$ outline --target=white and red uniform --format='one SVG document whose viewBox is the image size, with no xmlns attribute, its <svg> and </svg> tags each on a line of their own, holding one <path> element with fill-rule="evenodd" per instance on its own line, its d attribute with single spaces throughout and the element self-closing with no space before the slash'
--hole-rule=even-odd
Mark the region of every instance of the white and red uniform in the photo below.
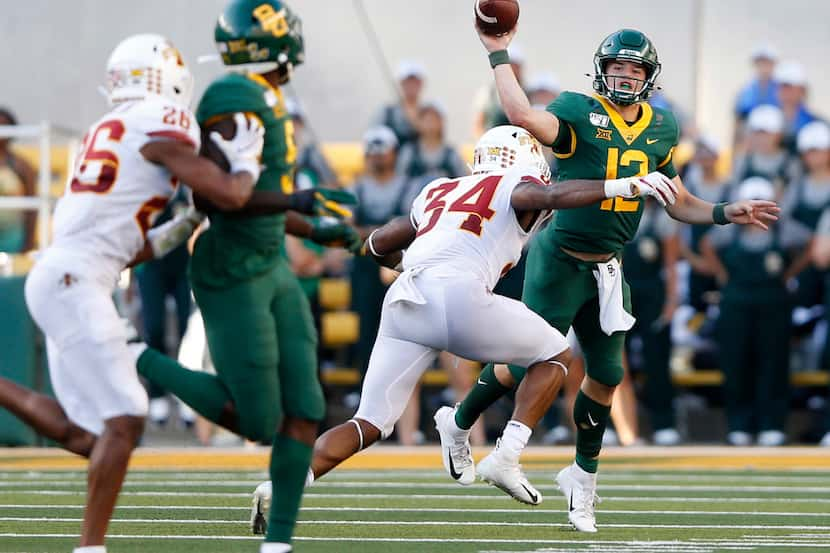
<svg viewBox="0 0 830 553">
<path fill-rule="evenodd" d="M 531 233 L 522 230 L 511 202 L 511 194 L 520 181 L 538 181 L 526 168 L 512 168 L 453 180 L 440 179 L 428 184 L 415 200 L 411 212 L 412 223 L 418 230 L 416 238 L 404 254 L 402 273 L 389 289 L 384 300 L 379 331 L 371 356 L 356 417 L 371 422 L 387 438 L 403 411 L 423 371 L 431 365 L 439 352 L 445 350 L 464 358 L 478 361 L 510 363 L 526 367 L 556 356 L 569 347 L 564 337 L 521 302 L 493 294 L 492 290 L 503 273 L 517 262 Z"/>
<path fill-rule="evenodd" d="M 27 304 L 34 319 L 46 336 L 51 381 L 57 397 L 70 419 L 90 432 L 101 434 L 104 420 L 121 415 L 145 416 L 147 409 L 147 396 L 137 377 L 134 360 L 127 349 L 125 324 L 120 318 L 112 299 L 112 294 L 120 273 L 143 248 L 146 233 L 175 190 L 176 184 L 168 169 L 145 160 L 140 151 L 146 143 L 157 140 L 178 140 L 198 150 L 200 137 L 198 126 L 192 113 L 159 96 L 150 95 L 148 99 L 120 104 L 90 127 L 77 163 L 55 212 L 53 242 L 41 256 L 27 279 L 25 291 Z"/>
</svg>

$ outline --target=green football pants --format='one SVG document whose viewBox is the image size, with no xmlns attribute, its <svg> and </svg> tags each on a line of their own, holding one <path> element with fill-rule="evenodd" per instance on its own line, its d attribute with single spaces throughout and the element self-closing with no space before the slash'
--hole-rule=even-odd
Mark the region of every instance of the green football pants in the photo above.
<svg viewBox="0 0 830 553">
<path fill-rule="evenodd" d="M 317 338 L 310 307 L 299 283 L 283 259 L 276 266 L 260 276 L 222 289 L 193 285 L 194 293 L 203 315 L 209 348 L 218 376 L 228 389 L 238 411 L 240 432 L 249 439 L 266 442 L 271 440 L 283 416 L 319 421 L 324 417 L 325 403 L 318 377 L 316 352 Z"/>
<path fill-rule="evenodd" d="M 597 283 L 592 273 L 596 263 L 583 262 L 564 253 L 557 247 L 536 238 L 532 241 L 529 249 L 522 301 L 564 335 L 572 325 L 580 343 L 586 363 L 586 374 L 591 378 L 607 386 L 616 386 L 622 379 L 624 369 L 622 363 L 625 336 L 625 332 L 616 332 L 609 336 L 600 328 Z M 631 313 L 631 302 L 629 285 L 623 281 L 623 304 L 626 311 Z M 517 381 L 524 377 L 527 368 L 512 365 L 508 368 Z"/>
</svg>

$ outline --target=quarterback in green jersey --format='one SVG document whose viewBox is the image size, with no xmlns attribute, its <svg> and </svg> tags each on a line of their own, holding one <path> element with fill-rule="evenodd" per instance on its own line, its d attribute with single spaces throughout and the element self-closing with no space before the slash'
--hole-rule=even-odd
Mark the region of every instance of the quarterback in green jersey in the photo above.
<svg viewBox="0 0 830 553">
<path fill-rule="evenodd" d="M 543 145 L 550 145 L 558 160 L 559 179 L 634 177 L 657 171 L 672 179 L 678 191 L 676 202 L 666 206 L 668 214 L 681 222 L 703 224 L 753 224 L 764 228 L 777 218 L 778 207 L 772 202 L 753 200 L 714 205 L 688 193 L 671 163 L 679 129 L 672 113 L 645 104 L 661 68 L 654 45 L 641 31 L 621 29 L 602 40 L 594 56 L 594 95 L 564 92 L 544 110 L 533 109 L 514 75 L 506 49 L 515 34 L 515 29 L 501 36 L 478 34 L 490 57 L 500 101 L 511 123 L 528 129 Z M 619 261 L 623 247 L 635 234 L 643 212 L 644 200 L 615 197 L 593 206 L 559 211 L 553 222 L 530 243 L 522 300 L 563 334 L 572 326 L 584 351 L 587 372 L 575 402 L 573 416 L 577 431 L 575 463 L 558 473 L 557 482 L 568 503 L 570 523 L 579 531 L 596 532 L 594 509 L 597 461 L 614 391 L 623 376 L 624 332 L 633 326 L 629 292 Z M 528 372 L 522 367 L 495 368 L 488 364 L 464 401 L 454 409 L 453 417 L 440 410 L 436 416 L 444 457 L 452 459 L 450 475 L 457 480 L 475 472 L 467 438 L 470 426 L 486 408 L 524 377 L 521 386 L 538 391 L 533 407 L 539 419 L 548 408 L 564 377 L 558 367 Z M 538 504 L 541 496 L 527 481 L 515 461 L 529 439 L 531 428 L 511 419 L 496 448 L 485 460 L 491 476 L 495 465 L 501 466 L 501 478 L 487 480 L 524 502 Z"/>
<path fill-rule="evenodd" d="M 309 303 L 296 276 L 292 273 L 284 249 L 285 232 L 309 238 L 322 245 L 346 245 L 356 250 L 362 244 L 355 230 L 344 224 L 323 226 L 309 222 L 295 211 L 325 215 L 348 212 L 339 203 L 354 203 L 354 197 L 346 192 L 321 190 L 292 193 L 296 153 L 292 123 L 279 86 L 290 80 L 293 68 L 304 61 L 304 49 L 300 20 L 286 4 L 278 0 L 230 0 L 215 27 L 215 40 L 224 64 L 243 70 L 221 76 L 207 88 L 195 113 L 204 135 L 212 136 L 227 129 L 227 119 L 240 112 L 260 123 L 265 130 L 261 161 L 264 167 L 249 201 L 240 209 L 226 212 L 196 198 L 196 206 L 208 213 L 211 226 L 197 239 L 190 265 L 191 286 L 204 319 L 208 344 L 217 375 L 191 371 L 152 349 L 145 350 L 138 359 L 139 373 L 166 388 L 203 416 L 253 441 L 272 444 L 270 474 L 275 486 L 262 553 L 283 553 L 289 550 L 319 422 L 325 415 L 325 403 L 317 373 L 317 338 Z M 271 207 L 273 199 L 287 196 L 307 205 L 293 206 L 295 212 L 277 213 Z"/>
</svg>

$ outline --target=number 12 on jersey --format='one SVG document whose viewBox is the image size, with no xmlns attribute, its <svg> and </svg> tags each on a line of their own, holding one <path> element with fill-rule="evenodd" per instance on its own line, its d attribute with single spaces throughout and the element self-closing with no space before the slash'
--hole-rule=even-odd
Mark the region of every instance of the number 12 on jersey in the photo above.
<svg viewBox="0 0 830 553">
<path fill-rule="evenodd" d="M 457 199 L 447 208 L 444 197 L 459 186 L 459 180 L 447 182 L 436 186 L 428 191 L 426 197 L 427 203 L 424 209 L 424 215 L 429 215 L 429 219 L 425 225 L 417 231 L 416 237 L 424 234 L 433 229 L 442 215 L 445 211 L 471 213 L 461 224 L 458 228 L 480 236 L 483 230 L 483 223 L 494 216 L 495 212 L 490 206 L 499 183 L 502 177 L 498 175 L 492 175 L 484 178 Z"/>
</svg>

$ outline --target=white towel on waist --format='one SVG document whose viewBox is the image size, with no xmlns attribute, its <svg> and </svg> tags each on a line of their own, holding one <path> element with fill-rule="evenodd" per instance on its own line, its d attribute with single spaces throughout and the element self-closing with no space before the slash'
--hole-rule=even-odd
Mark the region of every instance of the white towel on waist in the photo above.
<svg viewBox="0 0 830 553">
<path fill-rule="evenodd" d="M 402 272 L 391 286 L 388 292 L 388 301 L 390 305 L 400 301 L 421 305 L 425 304 L 426 300 L 417 286 L 414 281 L 417 276 L 423 269 L 423 267 L 413 267 Z"/>
<path fill-rule="evenodd" d="M 623 308 L 623 277 L 620 263 L 615 257 L 606 262 L 598 263 L 592 273 L 597 281 L 600 312 L 600 327 L 609 336 L 617 331 L 628 331 L 634 324 L 636 319 Z"/>
</svg>

